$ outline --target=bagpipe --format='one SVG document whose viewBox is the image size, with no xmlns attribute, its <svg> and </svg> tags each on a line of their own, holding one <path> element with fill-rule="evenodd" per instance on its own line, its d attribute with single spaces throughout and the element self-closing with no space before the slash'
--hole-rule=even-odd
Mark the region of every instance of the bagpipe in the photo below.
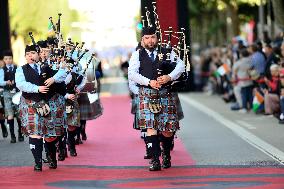
<svg viewBox="0 0 284 189">
<path fill-rule="evenodd" d="M 177 91 L 185 87 L 188 79 L 189 79 L 190 65 L 189 56 L 190 58 L 189 46 L 187 46 L 186 41 L 185 29 L 181 27 L 180 31 L 174 31 L 172 27 L 168 27 L 168 30 L 162 31 L 160 24 L 159 17 L 157 11 L 156 2 L 152 2 L 154 23 L 151 22 L 151 13 L 147 7 L 145 7 L 146 13 L 146 21 L 144 16 L 141 16 L 142 22 L 143 27 L 156 27 L 156 33 L 158 40 L 157 48 L 158 50 L 158 69 L 157 67 L 158 76 L 165 75 L 171 73 L 175 68 L 177 64 L 178 59 L 182 60 L 185 64 L 185 70 L 177 80 L 170 82 L 166 84 L 172 91 Z M 176 45 L 173 45 L 173 39 L 178 41 Z M 172 55 L 174 55 L 174 59 L 171 58 Z M 165 35 L 165 39 L 163 39 Z"/>
</svg>

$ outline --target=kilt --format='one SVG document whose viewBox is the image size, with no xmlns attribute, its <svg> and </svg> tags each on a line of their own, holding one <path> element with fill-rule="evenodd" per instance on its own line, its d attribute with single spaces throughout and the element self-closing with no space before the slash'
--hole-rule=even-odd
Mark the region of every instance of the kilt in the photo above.
<svg viewBox="0 0 284 189">
<path fill-rule="evenodd" d="M 14 93 L 12 93 L 8 90 L 4 90 L 3 95 L 4 99 L 4 103 L 5 117 L 12 116 L 14 116 L 15 112 L 14 110 L 15 107 L 12 102 L 12 98 L 14 95 Z"/>
<path fill-rule="evenodd" d="M 142 129 L 149 129 L 147 128 L 163 131 L 176 132 L 179 128 L 179 123 L 177 113 L 176 102 L 176 98 L 174 94 L 167 89 L 162 89 L 158 91 L 158 90 L 142 87 L 140 87 L 139 92 L 138 98 L 138 102 L 137 103 L 139 107 L 137 112 L 138 126 Z M 160 98 L 161 110 L 160 112 L 155 114 L 150 111 L 149 106 L 149 102 L 151 98 Z"/>
<path fill-rule="evenodd" d="M 72 104 L 73 106 L 73 111 L 69 114 L 67 114 L 67 125 L 70 126 L 76 127 L 80 127 L 80 108 L 77 100 L 74 100 Z M 68 104 L 67 102 L 66 105 Z"/>
<path fill-rule="evenodd" d="M 4 101 L 3 92 L 0 92 L 0 114 L 4 114 L 5 113 L 4 106 Z"/>
<path fill-rule="evenodd" d="M 92 120 L 97 118 L 102 115 L 103 111 L 103 108 L 99 98 L 98 100 L 97 100 L 91 104 L 88 98 L 87 93 L 80 93 L 80 95 L 78 99 L 78 101 L 80 108 L 80 119 L 83 120 Z"/>
<path fill-rule="evenodd" d="M 140 130 L 140 128 L 138 124 L 137 114 L 138 110 L 137 112 L 138 106 L 138 95 L 134 95 L 134 96 L 131 102 L 132 102 L 131 113 L 134 114 L 133 128 L 137 130 Z"/>
<path fill-rule="evenodd" d="M 178 93 L 177 92 L 173 92 L 173 95 L 176 100 L 176 104 L 177 112 L 178 119 L 179 121 L 183 119 L 184 117 L 183 111 L 182 108 L 179 97 L 178 98 Z"/>
<path fill-rule="evenodd" d="M 23 134 L 28 135 L 34 135 L 32 134 L 39 135 L 45 137 L 49 137 L 60 136 L 64 134 L 64 131 L 67 126 L 66 122 L 65 101 L 64 97 L 62 95 L 56 94 L 47 102 L 50 108 L 50 115 L 46 117 L 41 117 L 37 114 L 36 109 L 33 108 L 33 106 L 36 102 L 26 99 L 23 97 L 21 97 L 20 106 L 20 114 Z"/>
</svg>

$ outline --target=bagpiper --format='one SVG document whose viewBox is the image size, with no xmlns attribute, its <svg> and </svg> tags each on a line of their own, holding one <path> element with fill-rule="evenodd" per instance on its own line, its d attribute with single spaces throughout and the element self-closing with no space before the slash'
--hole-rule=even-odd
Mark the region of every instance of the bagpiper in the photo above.
<svg viewBox="0 0 284 189">
<path fill-rule="evenodd" d="M 168 53 L 161 49 L 157 50 L 158 42 L 158 38 L 156 32 L 156 27 L 143 27 L 142 34 L 142 41 L 144 45 L 143 49 L 134 52 L 130 60 L 128 75 L 129 79 L 137 83 L 139 87 L 138 100 L 137 104 L 139 104 L 137 116 L 138 122 L 140 129 L 147 129 L 147 144 L 150 150 L 152 158 L 152 163 L 149 169 L 151 171 L 156 171 L 161 170 L 161 166 L 159 158 L 161 154 L 160 143 L 158 135 L 158 131 L 162 133 L 161 138 L 163 149 L 163 160 L 162 164 L 163 168 L 167 168 L 171 167 L 171 161 L 170 150 L 173 138 L 173 133 L 179 129 L 179 123 L 177 114 L 176 99 L 166 84 L 179 78 L 182 73 L 184 72 L 185 68 L 184 62 L 178 58 L 176 60 L 176 56 L 174 52 L 170 52 L 170 62 L 176 61 L 176 66 L 171 73 L 165 74 L 161 73 L 160 69 L 161 62 L 166 63 L 166 58 L 162 55 Z"/>
<path fill-rule="evenodd" d="M 0 84 L 4 89 L 3 93 L 4 101 L 5 117 L 7 118 L 7 122 L 9 127 L 11 138 L 11 143 L 16 143 L 16 137 L 14 131 L 14 118 L 15 116 L 18 124 L 18 141 L 24 141 L 24 138 L 21 131 L 21 123 L 18 115 L 15 114 L 18 112 L 18 107 L 13 104 L 12 101 L 12 97 L 19 91 L 16 87 L 15 80 L 15 74 L 17 67 L 14 63 L 13 60 L 13 55 L 11 51 L 10 50 L 6 50 L 3 54 L 3 60 L 5 64 L 3 68 L 3 69 L 0 70 Z"/>
<path fill-rule="evenodd" d="M 64 94 L 59 94 L 59 88 L 56 84 L 64 81 L 66 77 L 66 73 L 63 68 L 56 73 L 47 66 L 39 64 L 39 47 L 34 44 L 30 46 L 27 45 L 25 49 L 25 56 L 27 64 L 17 68 L 16 73 L 16 85 L 18 89 L 22 91 L 22 96 L 20 102 L 20 114 L 23 131 L 24 134 L 29 136 L 30 149 L 33 155 L 35 163 L 34 171 L 42 171 L 42 163 L 43 137 L 47 143 L 51 159 L 49 166 L 52 170 L 57 168 L 56 151 L 55 142 L 56 144 L 57 137 L 62 135 L 66 126 L 65 100 L 63 96 Z"/>
</svg>

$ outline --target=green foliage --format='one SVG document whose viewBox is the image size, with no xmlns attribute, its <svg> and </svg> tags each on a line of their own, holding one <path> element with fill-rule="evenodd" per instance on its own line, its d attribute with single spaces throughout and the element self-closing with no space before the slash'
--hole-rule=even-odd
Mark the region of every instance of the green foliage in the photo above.
<svg viewBox="0 0 284 189">
<path fill-rule="evenodd" d="M 48 23 L 48 19 L 52 16 L 54 24 L 57 22 L 58 17 L 58 13 L 62 13 L 61 20 L 61 30 L 64 37 L 70 31 L 71 27 L 71 22 L 78 20 L 78 15 L 76 11 L 72 10 L 68 7 L 68 0 L 51 0 L 47 1 L 41 0 L 9 0 L 10 21 L 11 27 L 11 31 L 15 30 L 18 34 L 23 36 L 26 42 L 30 42 L 28 34 L 31 31 L 34 35 L 36 40 L 39 39 L 46 38 L 48 35 L 48 28 L 47 30 Z"/>
</svg>

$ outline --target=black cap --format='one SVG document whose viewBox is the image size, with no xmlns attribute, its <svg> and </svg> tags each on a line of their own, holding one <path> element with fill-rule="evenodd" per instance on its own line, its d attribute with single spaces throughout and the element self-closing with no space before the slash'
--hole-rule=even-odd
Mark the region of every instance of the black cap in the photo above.
<svg viewBox="0 0 284 189">
<path fill-rule="evenodd" d="M 4 50 L 2 54 L 2 57 L 6 56 L 10 56 L 13 57 L 13 54 L 11 50 Z"/>
<path fill-rule="evenodd" d="M 142 30 L 142 36 L 147 35 L 151 35 L 156 34 L 156 28 L 154 27 L 144 27 Z"/>
<path fill-rule="evenodd" d="M 58 40 L 54 37 L 48 37 L 47 40 L 46 40 L 48 45 L 50 45 L 57 46 L 57 42 Z"/>
<path fill-rule="evenodd" d="M 48 48 L 47 41 L 45 40 L 40 40 L 42 41 L 38 41 L 37 44 L 38 44 L 40 48 Z"/>
<path fill-rule="evenodd" d="M 33 51 L 37 52 L 37 46 L 33 45 L 28 46 L 30 45 L 26 45 L 25 52 L 25 53 L 28 52 Z"/>
</svg>

